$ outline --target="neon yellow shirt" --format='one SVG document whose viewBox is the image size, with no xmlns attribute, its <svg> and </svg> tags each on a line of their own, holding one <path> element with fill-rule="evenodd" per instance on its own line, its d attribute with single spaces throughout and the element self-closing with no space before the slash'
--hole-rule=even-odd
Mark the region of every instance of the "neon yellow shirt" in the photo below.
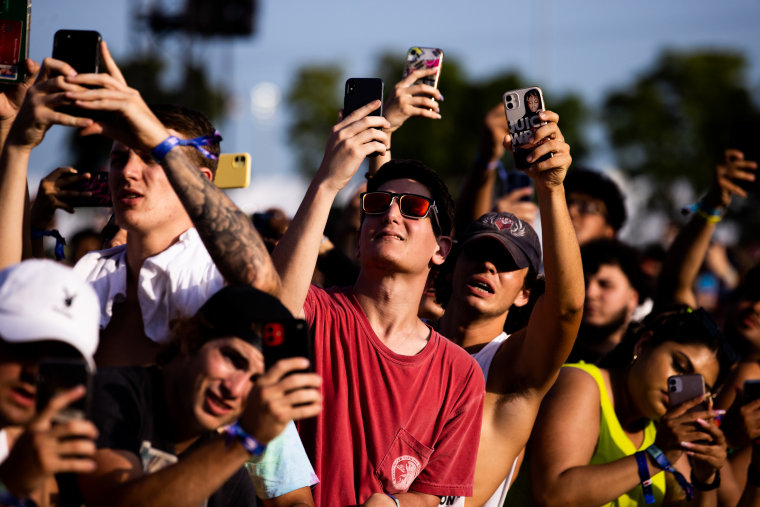
<svg viewBox="0 0 760 507">
<path fill-rule="evenodd" d="M 644 431 L 644 440 L 637 450 L 623 430 L 614 410 L 599 368 L 595 365 L 583 363 L 573 363 L 564 366 L 581 369 L 593 377 L 597 384 L 600 392 L 601 417 L 600 424 L 600 432 L 595 452 L 590 461 L 590 465 L 609 463 L 634 454 L 635 452 L 644 450 L 655 441 L 656 429 L 654 422 L 650 421 Z M 637 485 L 626 493 L 615 500 L 604 505 L 603 507 L 633 507 L 646 505 L 644 500 L 641 486 Z M 661 505 L 663 500 L 666 486 L 666 480 L 664 471 L 660 471 L 652 477 L 652 489 L 656 501 L 654 505 Z"/>
</svg>

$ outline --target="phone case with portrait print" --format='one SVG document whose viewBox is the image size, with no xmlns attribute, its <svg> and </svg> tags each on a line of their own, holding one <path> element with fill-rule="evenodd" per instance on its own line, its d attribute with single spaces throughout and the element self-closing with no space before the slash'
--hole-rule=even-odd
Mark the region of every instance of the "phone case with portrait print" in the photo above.
<svg viewBox="0 0 760 507">
<path fill-rule="evenodd" d="M 545 123 L 540 120 L 538 114 L 546 109 L 541 88 L 535 86 L 505 92 L 503 98 L 506 116 L 508 121 L 509 131 L 512 138 L 512 148 L 516 169 L 524 170 L 529 167 L 526 157 L 531 150 L 523 147 L 534 142 L 533 133 Z M 550 155 L 546 155 L 538 161 L 546 160 Z"/>
</svg>

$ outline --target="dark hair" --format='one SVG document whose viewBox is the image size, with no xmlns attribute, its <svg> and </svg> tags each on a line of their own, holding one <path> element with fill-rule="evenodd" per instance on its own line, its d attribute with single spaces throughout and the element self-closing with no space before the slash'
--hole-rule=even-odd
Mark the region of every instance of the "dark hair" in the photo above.
<svg viewBox="0 0 760 507">
<path fill-rule="evenodd" d="M 188 139 L 213 135 L 216 130 L 208 118 L 198 111 L 178 105 L 166 104 L 155 104 L 149 106 L 151 110 L 167 129 L 173 129 Z M 185 152 L 198 167 L 208 167 L 215 177 L 219 160 L 206 158 L 201 152 L 194 148 L 188 147 Z M 208 151 L 218 156 L 221 152 L 220 143 L 216 141 L 205 147 Z"/>
<path fill-rule="evenodd" d="M 574 192 L 587 195 L 604 202 L 607 212 L 606 221 L 616 232 L 620 230 L 627 220 L 627 213 L 624 204 L 624 196 L 619 186 L 605 174 L 591 169 L 575 167 L 568 172 L 564 184 L 566 195 Z"/>
<path fill-rule="evenodd" d="M 604 238 L 588 242 L 581 247 L 584 276 L 592 275 L 599 271 L 601 265 L 611 265 L 619 267 L 626 277 L 631 285 L 638 293 L 640 303 L 648 296 L 646 279 L 641 269 L 641 265 L 638 250 L 616 239 Z"/>
<path fill-rule="evenodd" d="M 537 89 L 533 88 L 526 92 L 523 99 L 527 110 L 527 101 L 528 97 L 535 96 L 538 100 L 539 98 L 539 108 L 541 105 L 541 98 L 539 93 Z"/>
<path fill-rule="evenodd" d="M 600 367 L 610 369 L 625 367 L 631 362 L 636 344 L 645 334 L 652 333 L 646 345 L 650 349 L 667 342 L 674 342 L 680 344 L 705 346 L 716 355 L 721 371 L 725 371 L 728 360 L 725 349 L 725 340 L 716 323 L 703 308 L 693 310 L 685 305 L 679 305 L 656 314 L 651 314 L 641 323 L 630 326 L 623 339 L 612 351 L 599 362 Z"/>
<path fill-rule="evenodd" d="M 437 208 L 437 215 L 441 228 L 436 235 L 450 236 L 454 217 L 454 202 L 445 183 L 437 173 L 419 161 L 407 159 L 394 159 L 381 166 L 375 175 L 367 181 L 367 191 L 375 191 L 386 182 L 398 179 L 410 179 L 418 182 L 428 188 Z M 431 223 L 435 231 L 435 220 L 431 219 Z"/>
</svg>

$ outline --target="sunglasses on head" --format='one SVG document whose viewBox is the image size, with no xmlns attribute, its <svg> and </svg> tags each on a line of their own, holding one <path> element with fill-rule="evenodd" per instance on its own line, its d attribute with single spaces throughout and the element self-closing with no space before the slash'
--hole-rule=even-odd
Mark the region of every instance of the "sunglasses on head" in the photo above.
<svg viewBox="0 0 760 507">
<path fill-rule="evenodd" d="M 437 215 L 438 211 L 435 203 L 433 199 L 420 195 L 408 193 L 394 193 L 382 191 L 375 191 L 371 192 L 365 192 L 361 194 L 362 211 L 366 214 L 381 214 L 386 212 L 391 206 L 394 199 L 398 199 L 398 205 L 401 215 L 407 218 L 416 219 L 421 219 L 427 217 L 432 208 L 436 227 L 440 231 L 440 224 Z"/>
</svg>

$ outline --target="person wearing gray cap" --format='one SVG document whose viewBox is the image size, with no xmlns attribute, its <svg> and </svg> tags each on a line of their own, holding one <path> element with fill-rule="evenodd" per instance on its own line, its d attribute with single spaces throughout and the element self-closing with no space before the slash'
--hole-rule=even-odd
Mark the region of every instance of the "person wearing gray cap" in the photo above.
<svg viewBox="0 0 760 507">
<path fill-rule="evenodd" d="M 94 353 L 98 344 L 99 303 L 95 291 L 69 268 L 52 261 L 42 260 L 27 260 L 0 271 L 0 505 L 32 505 L 30 501 L 48 505 L 50 498 L 63 496 L 53 475 L 64 473 L 86 473 L 95 470 L 94 454 L 97 431 L 91 422 L 80 417 L 64 418 L 59 417 L 66 407 L 85 395 L 85 386 L 78 386 L 55 394 L 41 411 L 37 410 L 39 392 L 37 379 L 41 361 L 66 359 L 83 361 L 92 367 Z"/>
<path fill-rule="evenodd" d="M 536 164 L 526 173 L 534 180 L 540 209 L 544 251 L 545 292 L 537 298 L 531 297 L 541 265 L 541 247 L 537 234 L 529 224 L 510 213 L 486 213 L 466 228 L 443 270 L 451 272 L 450 291 L 436 290 L 447 310 L 437 324 L 441 333 L 470 352 L 481 367 L 486 381 L 486 391 L 475 477 L 472 505 L 501 506 L 517 467 L 518 459 L 528 440 L 543 397 L 555 381 L 560 368 L 570 352 L 580 324 L 584 298 L 583 274 L 578 244 L 565 200 L 563 182 L 571 160 L 568 148 L 557 125 L 557 114 L 550 112 L 542 113 L 549 122 L 537 131 L 536 137 L 547 141 L 535 147 L 530 155 L 534 161 L 549 151 L 554 156 Z M 529 299 L 535 301 L 527 326 L 508 335 L 504 330 L 510 310 L 528 305 Z M 441 505 L 465 505 L 464 498 L 443 498 Z"/>
</svg>

